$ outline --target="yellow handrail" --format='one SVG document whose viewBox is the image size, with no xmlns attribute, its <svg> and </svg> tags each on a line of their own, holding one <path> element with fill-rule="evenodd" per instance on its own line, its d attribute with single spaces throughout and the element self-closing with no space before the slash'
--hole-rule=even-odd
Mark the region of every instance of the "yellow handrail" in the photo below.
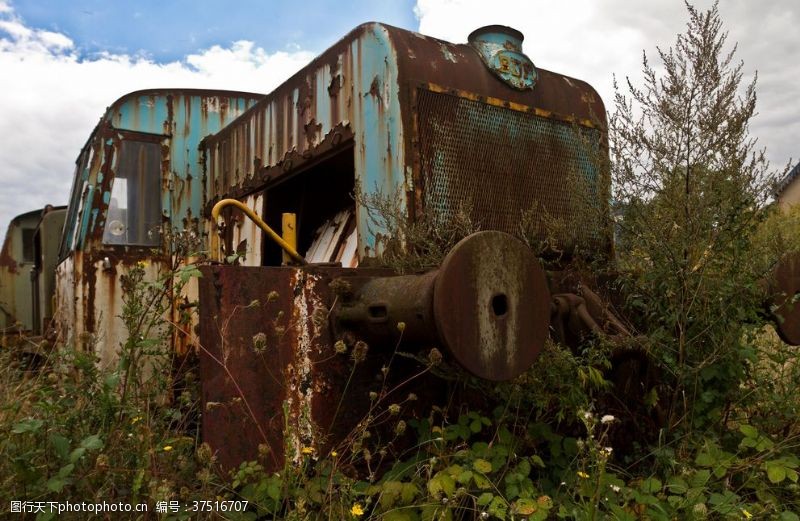
<svg viewBox="0 0 800 521">
<path fill-rule="evenodd" d="M 302 265 L 306 265 L 307 261 L 288 243 L 266 224 L 259 216 L 243 203 L 235 199 L 223 199 L 216 203 L 212 209 L 211 216 L 215 222 L 218 220 L 220 211 L 223 207 L 231 205 L 237 207 L 243 212 L 290 256 L 294 260 Z"/>
</svg>

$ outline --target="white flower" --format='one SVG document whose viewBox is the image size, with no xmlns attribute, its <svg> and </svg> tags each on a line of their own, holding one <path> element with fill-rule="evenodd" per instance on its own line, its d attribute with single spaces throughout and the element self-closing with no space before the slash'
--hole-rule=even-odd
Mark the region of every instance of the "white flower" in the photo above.
<svg viewBox="0 0 800 521">
<path fill-rule="evenodd" d="M 611 485 L 611 489 L 616 493 L 620 492 L 620 487 L 616 485 Z"/>
<path fill-rule="evenodd" d="M 612 415 L 604 415 L 601 419 L 601 423 L 606 424 L 610 423 L 614 421 L 615 421 L 615 417 Z"/>
<path fill-rule="evenodd" d="M 583 413 L 583 415 L 584 419 L 588 420 L 592 419 L 593 416 L 591 412 L 587 411 Z"/>
</svg>

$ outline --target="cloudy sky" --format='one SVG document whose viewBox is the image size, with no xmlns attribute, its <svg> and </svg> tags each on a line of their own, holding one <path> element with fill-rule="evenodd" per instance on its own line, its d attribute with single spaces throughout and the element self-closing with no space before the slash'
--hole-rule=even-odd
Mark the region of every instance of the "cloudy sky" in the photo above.
<svg viewBox="0 0 800 521">
<path fill-rule="evenodd" d="M 362 21 L 377 20 L 455 42 L 464 42 L 471 30 L 493 22 L 513 26 L 525 34 L 524 49 L 537 66 L 589 81 L 611 106 L 613 76 L 638 78 L 643 50 L 654 57 L 656 46 L 668 47 L 685 27 L 687 17 L 683 3 L 677 0 L 572 0 L 563 3 L 534 0 L 416 0 L 360 0 L 333 2 L 325 0 L 241 0 L 229 3 L 206 0 L 145 0 L 121 2 L 98 0 L 0 0 L 0 235 L 13 216 L 48 204 L 66 204 L 75 158 L 105 108 L 122 94 L 138 89 L 158 87 L 198 87 L 267 92 Z M 758 71 L 758 115 L 752 123 L 751 132 L 767 150 L 774 168 L 782 168 L 790 158 L 800 156 L 800 2 L 793 0 L 758 2 L 747 0 L 721 0 L 720 10 L 732 43 L 738 42 L 737 57 L 743 61 L 746 82 Z M 698 0 L 698 8 L 710 5 L 709 0 Z"/>
</svg>

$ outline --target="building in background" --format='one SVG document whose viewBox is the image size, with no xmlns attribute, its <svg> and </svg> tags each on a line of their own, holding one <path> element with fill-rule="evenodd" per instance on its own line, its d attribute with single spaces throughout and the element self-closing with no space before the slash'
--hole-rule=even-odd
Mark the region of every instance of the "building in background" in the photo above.
<svg viewBox="0 0 800 521">
<path fill-rule="evenodd" d="M 800 204 L 800 163 L 797 163 L 779 183 L 775 194 L 777 202 L 782 209 L 785 210 L 792 206 Z"/>
</svg>

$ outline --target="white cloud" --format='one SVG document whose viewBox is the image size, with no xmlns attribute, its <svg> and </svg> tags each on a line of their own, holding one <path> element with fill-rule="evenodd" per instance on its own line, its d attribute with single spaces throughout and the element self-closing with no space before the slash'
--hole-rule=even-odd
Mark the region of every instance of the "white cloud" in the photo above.
<svg viewBox="0 0 800 521">
<path fill-rule="evenodd" d="M 267 93 L 312 59 L 315 54 L 300 49 L 270 53 L 248 41 L 233 42 L 229 47 L 215 46 L 188 56 L 182 61 L 158 63 L 146 57 L 107 53 L 88 58 L 80 55 L 71 39 L 65 34 L 29 27 L 15 13 L 9 3 L 0 0 L 0 64 L 2 91 L 0 98 L 0 197 L 0 237 L 4 236 L 7 224 L 13 216 L 49 204 L 66 204 L 71 184 L 75 158 L 106 107 L 123 94 L 140 89 L 170 87 L 212 88 Z"/>
<path fill-rule="evenodd" d="M 683 3 L 670 1 L 646 2 L 631 0 L 573 0 L 562 2 L 551 2 L 524 0 L 493 0 L 490 6 L 483 0 L 417 0 L 415 13 L 419 21 L 419 32 L 455 42 L 464 42 L 472 30 L 488 24 L 508 25 L 522 31 L 525 36 L 524 49 L 537 66 L 588 81 L 599 91 L 609 110 L 613 108 L 613 73 L 622 85 L 627 75 L 635 82 L 640 78 L 642 51 L 646 51 L 653 65 L 657 63 L 656 46 L 666 48 L 672 45 L 676 35 L 684 31 L 688 17 Z M 800 23 L 800 5 L 794 0 L 781 0 L 767 3 L 744 0 L 727 0 L 719 8 L 731 44 L 738 42 L 737 58 L 744 61 L 744 83 L 750 82 L 757 69 L 758 114 L 751 123 L 751 135 L 758 138 L 760 147 L 766 146 L 773 168 L 782 168 L 792 156 L 796 162 L 800 153 L 800 101 L 800 41 L 796 29 Z M 693 1 L 701 9 L 711 6 L 711 0 Z"/>
</svg>

